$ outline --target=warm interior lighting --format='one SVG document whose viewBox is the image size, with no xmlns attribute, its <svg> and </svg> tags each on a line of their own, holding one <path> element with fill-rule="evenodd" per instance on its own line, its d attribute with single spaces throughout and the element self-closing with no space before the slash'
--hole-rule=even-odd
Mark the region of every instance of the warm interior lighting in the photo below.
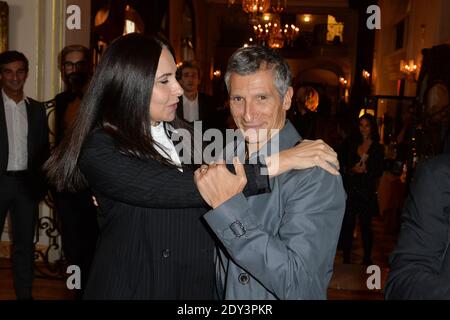
<svg viewBox="0 0 450 320">
<path fill-rule="evenodd" d="M 348 81 L 343 77 L 339 77 L 339 82 L 341 86 L 346 87 L 348 83 Z"/>
<path fill-rule="evenodd" d="M 265 13 L 269 11 L 270 8 L 273 13 L 279 13 L 283 12 L 286 8 L 287 0 L 242 0 L 242 8 L 245 12 L 250 14 Z M 228 7 L 234 5 L 237 1 L 235 0 L 227 0 Z"/>
<path fill-rule="evenodd" d="M 272 20 L 272 14 L 270 13 L 264 13 L 262 16 L 262 20 L 266 22 L 268 22 Z"/>
<path fill-rule="evenodd" d="M 360 118 L 365 114 L 369 114 L 373 116 L 375 116 L 375 110 L 373 109 L 369 109 L 363 108 L 360 110 L 359 117 Z"/>
<path fill-rule="evenodd" d="M 272 0 L 271 3 L 272 11 L 275 13 L 280 13 L 285 10 L 286 6 L 287 0 Z"/>
<path fill-rule="evenodd" d="M 405 78 L 409 80 L 415 80 L 417 75 L 418 68 L 413 59 L 408 60 L 410 61 L 400 60 L 400 72 L 405 75 Z"/>
<path fill-rule="evenodd" d="M 268 11 L 271 3 L 270 0 L 243 0 L 242 3 L 242 9 L 247 13 L 253 14 L 258 13 L 264 13 Z"/>
<path fill-rule="evenodd" d="M 307 23 L 311 22 L 311 15 L 307 14 L 303 15 L 303 20 L 306 24 Z"/>
<path fill-rule="evenodd" d="M 250 44 L 254 41 L 259 44 L 268 46 L 272 48 L 282 48 L 286 45 L 292 45 L 299 32 L 299 28 L 292 24 L 283 26 L 280 22 L 280 13 L 286 9 L 287 0 L 242 0 L 242 10 L 249 14 L 249 21 L 253 28 L 255 35 L 255 39 L 250 39 Z M 235 0 L 228 0 L 228 6 L 230 6 L 236 2 Z M 248 46 L 247 42 L 244 46 Z"/>
<path fill-rule="evenodd" d="M 328 14 L 327 19 L 327 41 L 332 42 L 339 41 L 339 44 L 343 42 L 344 23 L 340 22 L 338 22 L 334 16 Z"/>
<path fill-rule="evenodd" d="M 263 25 L 262 24 L 254 25 L 253 24 L 253 28 L 255 35 L 256 40 L 259 44 L 266 45 L 272 48 L 283 48 L 285 44 L 292 45 L 299 32 L 299 28 L 293 24 L 290 25 L 286 24 L 282 27 L 280 20 L 280 16 L 276 14 L 268 14 L 263 16 L 263 21 L 267 21 L 265 17 L 270 17 L 271 20 Z"/>
<path fill-rule="evenodd" d="M 136 25 L 133 21 L 127 20 L 125 22 L 125 26 L 124 35 L 131 33 L 137 32 L 136 31 Z"/>
<path fill-rule="evenodd" d="M 144 32 L 144 24 L 140 16 L 135 9 L 134 9 L 129 5 L 127 5 L 125 9 L 125 22 L 123 34 L 124 35 L 135 32 L 142 33 Z"/>
<path fill-rule="evenodd" d="M 366 70 L 363 69 L 362 74 L 362 76 L 365 80 L 369 80 L 370 76 L 370 73 Z"/>
</svg>

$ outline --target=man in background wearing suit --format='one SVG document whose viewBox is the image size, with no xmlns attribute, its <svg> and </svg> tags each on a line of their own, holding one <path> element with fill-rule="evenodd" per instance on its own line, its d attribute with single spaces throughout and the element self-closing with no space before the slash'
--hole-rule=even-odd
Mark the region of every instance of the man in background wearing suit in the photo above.
<svg viewBox="0 0 450 320">
<path fill-rule="evenodd" d="M 46 192 L 43 176 L 40 172 L 40 167 L 48 157 L 48 126 L 44 105 L 30 98 L 26 97 L 23 90 L 28 74 L 28 60 L 22 53 L 15 51 L 7 51 L 0 54 L 0 81 L 1 85 L 0 108 L 0 230 L 2 230 L 8 210 L 11 217 L 13 242 L 14 248 L 12 254 L 14 285 L 17 299 L 32 299 L 32 291 L 34 251 L 34 235 L 38 212 L 38 204 Z"/>
<path fill-rule="evenodd" d="M 177 110 L 177 116 L 191 123 L 201 120 L 202 122 L 202 130 L 205 131 L 210 128 L 221 128 L 223 125 L 218 118 L 217 109 L 217 103 L 212 96 L 199 92 L 198 89 L 201 78 L 201 72 L 199 66 L 194 61 L 184 61 L 177 71 L 177 79 L 185 92 L 180 98 Z"/>
</svg>

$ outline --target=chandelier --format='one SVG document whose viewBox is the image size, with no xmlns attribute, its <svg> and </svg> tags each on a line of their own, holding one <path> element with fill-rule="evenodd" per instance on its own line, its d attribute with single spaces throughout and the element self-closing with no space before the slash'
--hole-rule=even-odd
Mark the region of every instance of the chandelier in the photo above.
<svg viewBox="0 0 450 320">
<path fill-rule="evenodd" d="M 265 45 L 271 48 L 282 48 L 286 45 L 291 46 L 298 35 L 299 31 L 299 28 L 293 24 L 285 24 L 283 28 L 279 14 L 264 14 L 262 21 L 270 21 L 263 25 L 260 23 L 257 25 L 253 25 L 253 30 L 255 34 L 256 42 L 261 45 Z"/>
<path fill-rule="evenodd" d="M 245 12 L 250 14 L 263 13 L 267 11 L 270 7 L 270 0 L 242 0 L 242 8 Z"/>
<path fill-rule="evenodd" d="M 243 11 L 249 14 L 253 14 L 264 13 L 268 12 L 270 7 L 274 13 L 281 13 L 286 7 L 287 0 L 242 0 L 242 7 Z M 235 0 L 228 0 L 228 6 L 230 6 L 237 2 Z"/>
</svg>

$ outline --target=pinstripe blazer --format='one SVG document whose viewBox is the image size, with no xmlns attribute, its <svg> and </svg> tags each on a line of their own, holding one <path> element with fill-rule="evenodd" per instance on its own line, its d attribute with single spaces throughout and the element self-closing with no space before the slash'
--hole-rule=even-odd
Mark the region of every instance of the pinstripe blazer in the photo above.
<svg viewBox="0 0 450 320">
<path fill-rule="evenodd" d="M 154 160 L 141 160 L 124 155 L 118 151 L 115 140 L 104 131 L 98 130 L 90 136 L 83 149 L 79 162 L 81 171 L 87 179 L 99 205 L 98 219 L 100 230 L 100 235 L 85 294 L 85 299 L 212 299 L 214 290 L 213 239 L 200 218 L 208 210 L 195 186 L 192 171 L 187 167 L 183 172 L 163 166 Z M 262 180 L 257 183 L 250 183 L 246 191 L 250 194 L 255 194 L 259 192 L 257 185 L 261 186 Z M 246 174 L 251 182 L 257 180 L 254 174 L 257 170 L 253 166 Z"/>
</svg>

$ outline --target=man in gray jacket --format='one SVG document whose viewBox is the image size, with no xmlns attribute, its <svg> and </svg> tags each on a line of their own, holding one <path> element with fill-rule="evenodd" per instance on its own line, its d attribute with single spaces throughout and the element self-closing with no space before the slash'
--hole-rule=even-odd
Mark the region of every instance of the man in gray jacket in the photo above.
<svg viewBox="0 0 450 320">
<path fill-rule="evenodd" d="M 216 262 L 219 299 L 326 299 L 328 285 L 332 275 L 336 248 L 345 207 L 345 193 L 340 176 L 333 175 L 318 167 L 302 170 L 289 171 L 270 180 L 271 192 L 246 198 L 241 192 L 246 183 L 242 168 L 235 161 L 237 179 L 232 183 L 228 173 L 224 171 L 221 164 L 203 166 L 196 174 L 197 185 L 203 197 L 214 209 L 205 214 L 205 219 L 220 241 Z M 230 96 L 231 114 L 246 140 L 241 142 L 246 148 L 237 147 L 238 156 L 242 159 L 261 161 L 272 153 L 288 149 L 300 142 L 301 138 L 291 123 L 286 120 L 286 111 L 290 108 L 293 91 L 291 84 L 291 72 L 285 60 L 271 49 L 256 46 L 238 49 L 230 59 L 225 79 Z"/>
</svg>

